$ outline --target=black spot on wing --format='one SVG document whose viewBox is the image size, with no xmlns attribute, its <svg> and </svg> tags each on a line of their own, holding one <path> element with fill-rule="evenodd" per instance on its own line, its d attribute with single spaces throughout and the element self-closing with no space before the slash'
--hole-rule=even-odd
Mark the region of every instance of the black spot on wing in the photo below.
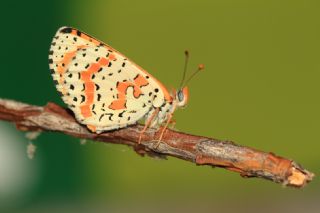
<svg viewBox="0 0 320 213">
<path fill-rule="evenodd" d="M 62 29 L 61 28 L 60 33 L 71 33 L 72 32 L 72 28 L 70 27 L 66 27 Z"/>
<path fill-rule="evenodd" d="M 55 73 L 54 69 L 50 69 L 51 74 L 54 74 Z"/>
<path fill-rule="evenodd" d="M 97 84 L 95 84 L 96 91 L 98 91 L 100 88 L 101 87 Z"/>
<path fill-rule="evenodd" d="M 139 74 L 137 74 L 134 78 L 133 80 L 136 80 L 139 76 Z"/>
<path fill-rule="evenodd" d="M 101 115 L 99 119 L 99 121 L 101 121 L 103 117 L 108 115 L 109 116 L 109 120 L 112 121 L 113 121 L 112 118 L 114 114 L 112 113 L 105 113 Z"/>
<path fill-rule="evenodd" d="M 83 95 L 81 95 L 82 101 L 81 99 L 81 103 L 85 102 L 85 96 Z"/>
<path fill-rule="evenodd" d="M 102 114 L 99 118 L 99 121 L 101 121 L 101 120 L 105 115 L 106 114 Z"/>
</svg>

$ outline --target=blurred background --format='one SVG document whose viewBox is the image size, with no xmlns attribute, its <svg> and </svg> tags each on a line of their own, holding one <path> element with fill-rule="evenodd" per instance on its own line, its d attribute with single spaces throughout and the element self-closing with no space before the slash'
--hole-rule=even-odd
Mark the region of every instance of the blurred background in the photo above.
<svg viewBox="0 0 320 213">
<path fill-rule="evenodd" d="M 109 44 L 149 71 L 169 88 L 176 88 L 181 80 L 184 60 L 183 50 L 188 49 L 191 56 L 189 70 L 194 70 L 200 62 L 207 68 L 190 83 L 190 101 L 187 108 L 176 112 L 177 129 L 189 133 L 235 141 L 240 144 L 275 153 L 295 160 L 314 173 L 319 175 L 319 170 L 320 70 L 320 2 L 316 0 L 260 0 L 228 0 L 224 1 L 210 0 L 187 1 L 179 0 L 150 1 L 146 0 L 55 1 L 5 1 L 1 3 L 0 21 L 1 25 L 1 58 L 0 97 L 17 100 L 38 105 L 45 105 L 48 101 L 63 104 L 53 84 L 48 67 L 48 51 L 52 37 L 60 26 L 73 26 Z M 301 190 L 286 188 L 268 181 L 257 179 L 243 179 L 237 174 L 221 169 L 195 165 L 171 158 L 166 161 L 140 157 L 125 146 L 89 142 L 82 146 L 79 139 L 56 133 L 43 133 L 33 142 L 37 147 L 35 159 L 27 159 L 26 148 L 29 142 L 24 133 L 17 131 L 12 124 L 0 121 L 0 212 L 122 212 L 126 211 L 135 212 L 201 212 L 268 212 L 272 211 L 309 212 L 320 212 L 320 187 L 318 178 Z"/>
</svg>

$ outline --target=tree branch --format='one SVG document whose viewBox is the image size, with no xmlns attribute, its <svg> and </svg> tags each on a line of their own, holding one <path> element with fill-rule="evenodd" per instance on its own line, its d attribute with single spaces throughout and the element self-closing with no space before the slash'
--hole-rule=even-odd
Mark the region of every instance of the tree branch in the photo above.
<svg viewBox="0 0 320 213">
<path fill-rule="evenodd" d="M 115 131 L 106 132 L 101 134 L 96 134 L 92 133 L 74 119 L 72 112 L 53 103 L 49 103 L 44 107 L 30 105 L 10 100 L 0 99 L 0 120 L 5 120 L 15 123 L 18 129 L 24 131 L 55 131 L 64 133 L 75 137 L 131 146 L 140 155 L 148 155 L 154 157 L 166 158 L 166 156 L 171 156 L 192 162 L 198 165 L 209 165 L 218 167 L 222 167 L 231 171 L 238 172 L 243 177 L 258 177 L 270 180 L 287 186 L 302 187 L 312 180 L 314 175 L 293 161 L 273 154 L 260 151 L 247 147 L 238 145 L 230 141 L 222 141 L 215 139 L 178 132 L 173 130 L 167 129 L 160 145 L 156 147 L 159 132 L 153 129 L 149 129 L 144 133 L 141 144 L 138 144 L 139 134 L 143 127 L 142 125 L 137 125 Z"/>
</svg>

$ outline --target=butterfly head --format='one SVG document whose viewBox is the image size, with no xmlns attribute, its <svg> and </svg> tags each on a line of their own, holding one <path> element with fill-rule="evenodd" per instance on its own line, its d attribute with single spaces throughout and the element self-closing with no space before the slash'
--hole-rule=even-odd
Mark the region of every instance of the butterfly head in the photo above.
<svg viewBox="0 0 320 213">
<path fill-rule="evenodd" d="M 175 99 L 177 103 L 177 106 L 181 107 L 185 107 L 188 102 L 189 95 L 189 91 L 187 86 L 186 86 L 182 88 L 177 91 L 175 95 Z"/>
</svg>

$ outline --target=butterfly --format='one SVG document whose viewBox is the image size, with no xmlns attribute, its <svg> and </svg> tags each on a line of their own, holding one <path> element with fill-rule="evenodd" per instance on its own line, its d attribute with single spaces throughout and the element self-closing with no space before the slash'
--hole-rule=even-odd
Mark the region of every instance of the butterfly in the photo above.
<svg viewBox="0 0 320 213">
<path fill-rule="evenodd" d="M 141 133 L 139 141 L 140 143 L 142 134 L 148 127 L 158 127 L 165 123 L 164 128 L 161 134 L 159 142 L 163 135 L 165 129 L 171 121 L 173 113 L 178 107 L 184 107 L 187 103 L 189 95 L 187 86 L 183 86 L 177 91 L 169 92 L 162 83 L 142 68 L 133 62 L 125 56 L 110 46 L 83 32 L 71 27 L 61 27 L 56 33 L 51 44 L 49 54 L 49 65 L 51 73 L 57 89 L 61 95 L 63 100 L 73 112 L 78 122 L 84 125 L 93 132 L 100 133 L 125 127 L 135 124 L 141 120 L 145 119 L 145 126 Z M 199 66 L 199 70 L 204 67 Z"/>
</svg>

